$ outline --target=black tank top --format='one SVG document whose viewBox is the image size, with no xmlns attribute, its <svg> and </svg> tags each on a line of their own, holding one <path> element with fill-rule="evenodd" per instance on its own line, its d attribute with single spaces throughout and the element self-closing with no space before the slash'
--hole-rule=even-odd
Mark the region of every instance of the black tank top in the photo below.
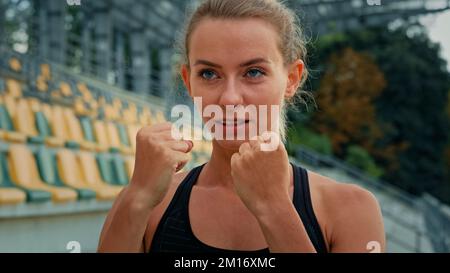
<svg viewBox="0 0 450 273">
<path fill-rule="evenodd" d="M 207 245 L 198 239 L 193 233 L 190 223 L 188 209 L 189 200 L 192 189 L 205 163 L 191 170 L 178 187 L 170 203 L 160 221 L 155 232 L 149 252 L 180 252 L 209 253 L 213 252 L 232 253 L 243 253 L 247 252 L 256 253 L 268 253 L 269 249 L 267 248 L 255 251 L 246 251 L 222 249 Z M 318 253 L 326 253 L 327 250 L 323 235 L 313 210 L 310 193 L 307 173 L 305 169 L 291 163 L 294 171 L 294 186 L 293 203 L 303 223 L 309 237 L 313 245 Z"/>
</svg>

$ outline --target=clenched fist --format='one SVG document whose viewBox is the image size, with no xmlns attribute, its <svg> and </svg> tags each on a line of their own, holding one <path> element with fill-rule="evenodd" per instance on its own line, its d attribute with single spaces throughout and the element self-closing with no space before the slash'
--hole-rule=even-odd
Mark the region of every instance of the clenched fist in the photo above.
<svg viewBox="0 0 450 273">
<path fill-rule="evenodd" d="M 260 149 L 268 142 L 259 137 L 257 139 L 241 144 L 239 152 L 234 154 L 231 158 L 231 174 L 236 192 L 247 207 L 254 215 L 260 214 L 274 202 L 284 201 L 286 197 L 289 198 L 290 166 L 287 152 L 282 142 L 280 140 L 277 146 L 270 150 Z"/>
<path fill-rule="evenodd" d="M 133 175 L 129 187 L 132 190 L 137 193 L 141 200 L 146 200 L 146 205 L 152 208 L 159 204 L 163 199 L 167 192 L 171 181 L 174 174 L 184 166 L 190 159 L 189 153 L 193 147 L 193 142 L 186 140 L 175 140 L 172 136 L 171 123 L 167 122 L 140 129 L 136 137 L 136 146 L 135 165 Z"/>
</svg>

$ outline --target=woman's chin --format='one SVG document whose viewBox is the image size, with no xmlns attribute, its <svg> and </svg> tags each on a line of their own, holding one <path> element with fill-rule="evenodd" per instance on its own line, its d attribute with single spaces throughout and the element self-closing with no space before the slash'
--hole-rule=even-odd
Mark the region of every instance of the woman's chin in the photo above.
<svg viewBox="0 0 450 273">
<path fill-rule="evenodd" d="M 243 143 L 249 141 L 247 140 L 213 140 L 216 141 L 218 145 L 224 149 L 231 150 L 239 150 L 239 148 Z"/>
</svg>

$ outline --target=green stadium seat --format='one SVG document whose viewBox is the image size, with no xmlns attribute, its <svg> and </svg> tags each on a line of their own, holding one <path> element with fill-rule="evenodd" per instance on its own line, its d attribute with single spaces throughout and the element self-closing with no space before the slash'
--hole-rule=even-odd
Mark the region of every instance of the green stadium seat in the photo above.
<svg viewBox="0 0 450 273">
<path fill-rule="evenodd" d="M 129 142 L 127 133 L 124 125 L 120 123 L 116 124 L 120 140 L 122 144 L 122 145 L 129 146 L 130 146 L 130 142 Z"/>
<path fill-rule="evenodd" d="M 79 189 L 85 189 L 85 188 L 95 191 L 97 200 L 111 200 L 115 198 L 121 189 L 116 188 L 108 185 L 99 179 L 95 175 L 96 166 L 83 164 L 78 156 L 74 152 L 73 150 L 63 148 L 56 151 L 57 164 L 59 173 L 60 173 L 62 182 L 66 185 Z M 89 168 L 85 171 L 84 167 Z M 84 151 L 80 153 L 89 153 Z"/>
<path fill-rule="evenodd" d="M 34 116 L 29 106 L 28 99 L 21 98 L 16 101 L 15 113 L 13 115 L 13 120 L 14 126 L 18 132 L 22 133 L 27 136 L 27 140 L 29 143 L 40 144 L 44 143 L 44 137 L 39 135 L 36 129 L 35 123 Z"/>
<path fill-rule="evenodd" d="M 51 193 L 43 190 L 25 188 L 12 182 L 10 174 L 10 170 L 9 163 L 7 159 L 6 152 L 2 151 L 0 154 L 0 189 L 4 191 L 3 194 L 0 194 L 0 204 L 13 203 L 19 203 L 24 201 L 25 199 L 29 202 L 43 202 L 51 200 Z"/>
<path fill-rule="evenodd" d="M 125 162 L 121 155 L 114 155 L 111 160 L 112 168 L 114 175 L 115 179 L 119 185 L 127 185 L 129 182 L 128 174 L 126 168 Z"/>
<path fill-rule="evenodd" d="M 72 189 L 53 186 L 44 183 L 40 177 L 35 159 L 31 150 L 24 144 L 11 144 L 9 148 L 9 157 L 11 169 L 11 176 L 12 180 L 15 184 L 27 189 L 34 190 L 41 190 L 51 192 L 52 201 L 58 203 L 73 201 L 77 199 L 77 193 Z"/>
<path fill-rule="evenodd" d="M 7 106 L 5 102 L 15 109 L 14 98 L 6 95 L 0 97 L 0 128 L 3 132 L 2 133 L 2 138 L 10 142 L 16 142 L 21 143 L 26 141 L 26 135 L 20 132 L 16 132 L 14 127 L 10 113 Z"/>
<path fill-rule="evenodd" d="M 100 172 L 101 176 L 106 183 L 124 186 L 128 184 L 128 180 L 127 175 L 125 169 L 125 165 L 123 160 L 119 154 L 110 155 L 103 153 L 99 153 L 96 155 L 96 159 Z"/>
<path fill-rule="evenodd" d="M 96 197 L 96 192 L 87 188 L 77 188 L 68 186 L 63 183 L 61 179 L 58 171 L 56 157 L 53 151 L 50 150 L 44 146 L 39 146 L 36 150 L 35 155 L 42 180 L 48 184 L 54 186 L 71 188 L 77 192 L 78 199 L 82 200 L 91 199 Z"/>
<path fill-rule="evenodd" d="M 26 193 L 14 186 L 10 180 L 8 167 L 7 162 L 4 158 L 3 151 L 0 155 L 0 205 L 11 204 L 16 204 L 24 202 L 26 199 Z"/>
</svg>

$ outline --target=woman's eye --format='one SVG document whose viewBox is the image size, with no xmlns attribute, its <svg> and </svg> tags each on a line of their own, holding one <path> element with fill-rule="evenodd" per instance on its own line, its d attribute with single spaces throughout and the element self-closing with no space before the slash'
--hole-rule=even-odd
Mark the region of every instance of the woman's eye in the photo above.
<svg viewBox="0 0 450 273">
<path fill-rule="evenodd" d="M 251 69 L 247 71 L 246 76 L 247 76 L 251 78 L 258 78 L 264 75 L 265 75 L 265 73 L 259 69 Z"/>
<path fill-rule="evenodd" d="M 208 80 L 212 80 L 217 78 L 217 74 L 213 71 L 209 70 L 203 70 L 202 72 L 201 70 L 199 74 L 203 79 Z"/>
</svg>

